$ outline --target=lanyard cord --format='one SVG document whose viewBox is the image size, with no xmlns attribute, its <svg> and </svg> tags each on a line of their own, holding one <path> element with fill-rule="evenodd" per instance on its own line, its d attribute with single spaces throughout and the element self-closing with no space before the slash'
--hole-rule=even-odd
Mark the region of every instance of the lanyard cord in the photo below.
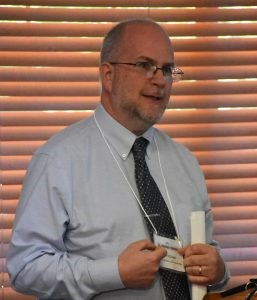
<svg viewBox="0 0 257 300">
<path fill-rule="evenodd" d="M 108 148 L 113 158 L 122 174 L 129 187 L 137 201 L 140 207 L 144 213 L 144 214 L 147 218 L 150 223 L 156 234 L 158 234 L 156 229 L 154 225 L 146 212 L 143 207 L 135 192 L 128 179 L 126 175 L 122 169 L 113 152 L 108 142 L 105 137 L 101 128 L 96 118 L 95 113 L 94 115 L 94 119 L 99 130 L 104 140 L 104 141 Z"/>
<path fill-rule="evenodd" d="M 181 241 L 180 235 L 179 233 L 177 224 L 173 207 L 169 192 L 167 186 L 166 180 L 164 174 L 161 162 L 159 148 L 155 138 L 154 136 L 154 140 L 157 150 L 158 160 L 161 172 L 162 177 L 164 182 L 164 185 L 166 193 L 169 203 L 171 209 L 172 217 L 173 222 L 176 230 L 178 240 L 180 244 L 180 246 L 182 246 Z"/>
<path fill-rule="evenodd" d="M 128 185 L 145 216 L 148 220 L 155 232 L 155 234 L 159 234 L 158 233 L 153 223 L 146 212 L 141 203 L 129 181 L 126 175 L 122 169 L 113 152 L 98 122 L 94 112 L 94 119 L 97 126 L 105 143 L 107 146 L 111 154 L 119 169 Z M 159 149 L 155 138 L 154 136 L 154 140 L 157 150 L 157 152 L 158 160 L 164 184 L 165 190 L 169 203 L 171 210 L 173 222 L 177 233 L 178 240 L 181 246 L 181 239 L 179 233 L 177 224 L 173 207 L 172 203 L 167 186 L 166 180 L 164 174 L 161 162 Z"/>
</svg>

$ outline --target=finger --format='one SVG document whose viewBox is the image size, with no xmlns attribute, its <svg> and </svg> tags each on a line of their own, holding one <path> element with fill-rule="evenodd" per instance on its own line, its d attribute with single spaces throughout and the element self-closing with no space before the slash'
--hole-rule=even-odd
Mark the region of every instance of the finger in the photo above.
<svg viewBox="0 0 257 300">
<path fill-rule="evenodd" d="M 177 250 L 180 254 L 184 256 L 184 255 L 188 256 L 196 254 L 205 254 L 211 246 L 207 244 L 197 243 L 198 244 L 194 244 L 179 248 Z"/>
<path fill-rule="evenodd" d="M 209 279 L 207 274 L 206 271 L 206 266 L 193 266 L 186 268 L 186 269 L 188 280 L 192 283 L 203 285 L 207 285 L 209 283 Z"/>
<path fill-rule="evenodd" d="M 180 247 L 182 248 L 178 248 L 177 250 L 180 255 L 184 256 L 185 254 L 185 250 L 186 252 L 187 247 Z"/>
<path fill-rule="evenodd" d="M 184 259 L 184 263 L 185 267 L 200 265 L 208 265 L 213 264 L 213 259 L 217 256 L 215 248 L 209 245 L 201 244 L 195 244 L 190 246 L 186 249 Z"/>
<path fill-rule="evenodd" d="M 194 244 L 190 245 L 184 249 L 185 254 L 184 252 L 185 257 L 191 256 L 194 255 L 199 255 L 208 253 L 208 250 L 209 252 L 211 246 L 210 245 L 198 243 L 199 244 Z"/>
<path fill-rule="evenodd" d="M 157 246 L 155 250 L 154 249 L 154 253 L 157 255 L 157 259 L 159 259 L 159 260 L 163 258 L 167 255 L 167 250 L 164 248 L 160 246 Z"/>
<path fill-rule="evenodd" d="M 199 266 L 207 265 L 207 261 L 208 261 L 207 257 L 204 255 L 192 255 L 194 256 L 185 257 L 183 263 L 184 263 L 184 267 L 186 268 L 190 267 Z"/>
<path fill-rule="evenodd" d="M 208 284 L 209 280 L 208 276 L 206 276 L 205 270 L 205 266 L 194 266 L 190 267 L 187 267 L 186 270 L 187 276 L 189 281 L 192 283 L 203 285 L 204 285 Z"/>
<path fill-rule="evenodd" d="M 205 276 L 206 274 L 206 266 L 198 265 L 194 265 L 196 266 L 192 266 L 186 267 L 186 270 L 187 274 L 188 274 L 192 276 Z"/>
<path fill-rule="evenodd" d="M 130 243 L 130 247 L 132 247 L 136 250 L 140 251 L 147 250 L 154 250 L 156 248 L 155 243 L 154 245 L 151 241 L 147 240 L 140 240 L 135 242 L 131 244 Z"/>
</svg>

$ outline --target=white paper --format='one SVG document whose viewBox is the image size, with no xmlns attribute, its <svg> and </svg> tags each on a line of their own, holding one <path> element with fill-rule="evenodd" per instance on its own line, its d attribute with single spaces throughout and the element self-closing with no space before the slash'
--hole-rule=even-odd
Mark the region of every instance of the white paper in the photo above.
<svg viewBox="0 0 257 300">
<path fill-rule="evenodd" d="M 167 252 L 167 254 L 160 262 L 160 267 L 162 268 L 185 273 L 185 269 L 183 263 L 183 256 L 178 253 L 177 250 L 181 246 L 178 240 L 164 237 L 156 234 L 155 235 L 155 232 L 153 236 L 155 245 L 157 245 L 161 246 L 165 248 Z"/>
<path fill-rule="evenodd" d="M 193 211 L 190 218 L 191 222 L 191 244 L 200 243 L 206 243 L 205 234 L 205 212 L 203 211 Z M 199 285 L 195 284 L 192 284 L 192 300 L 202 300 L 205 295 L 206 295 L 207 291 L 207 290 L 206 286 Z"/>
</svg>

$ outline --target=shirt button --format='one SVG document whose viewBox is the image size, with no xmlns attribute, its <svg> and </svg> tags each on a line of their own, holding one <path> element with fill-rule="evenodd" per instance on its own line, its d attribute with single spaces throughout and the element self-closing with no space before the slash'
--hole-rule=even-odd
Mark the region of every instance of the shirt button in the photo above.
<svg viewBox="0 0 257 300">
<path fill-rule="evenodd" d="M 124 158 L 126 158 L 127 155 L 123 153 L 122 156 Z"/>
</svg>

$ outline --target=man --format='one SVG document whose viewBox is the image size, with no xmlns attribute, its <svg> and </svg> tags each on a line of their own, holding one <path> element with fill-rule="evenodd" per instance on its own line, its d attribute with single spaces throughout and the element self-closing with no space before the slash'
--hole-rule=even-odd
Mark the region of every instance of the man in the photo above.
<svg viewBox="0 0 257 300">
<path fill-rule="evenodd" d="M 7 265 L 13 286 L 19 292 L 36 295 L 41 299 L 148 299 L 190 299 L 189 294 L 182 296 L 171 286 L 164 290 L 163 277 L 159 262 L 167 255 L 166 249 L 153 242 L 153 235 L 146 222 L 150 218 L 140 200 L 141 196 L 134 175 L 133 145 L 137 137 L 143 137 L 148 141 L 146 159 L 149 170 L 157 184 L 173 222 L 177 237 L 183 247 L 177 250 L 182 256 L 188 282 L 205 285 L 215 288 L 222 286 L 227 280 L 227 271 L 224 263 L 218 252 L 218 246 L 212 239 L 212 218 L 203 177 L 195 160 L 183 146 L 177 144 L 164 134 L 152 127 L 162 116 L 169 101 L 172 84 L 180 76 L 181 71 L 175 68 L 173 52 L 168 36 L 160 26 L 150 20 L 130 20 L 119 23 L 105 37 L 101 53 L 100 75 L 102 87 L 100 104 L 92 117 L 72 125 L 52 138 L 34 155 L 26 176 L 13 230 Z M 206 215 L 206 234 L 207 244 L 190 245 L 190 213 L 195 210 L 204 210 Z M 155 223 L 150 221 L 158 238 L 158 232 Z M 174 270 L 168 270 L 169 274 L 175 274 Z"/>
</svg>

